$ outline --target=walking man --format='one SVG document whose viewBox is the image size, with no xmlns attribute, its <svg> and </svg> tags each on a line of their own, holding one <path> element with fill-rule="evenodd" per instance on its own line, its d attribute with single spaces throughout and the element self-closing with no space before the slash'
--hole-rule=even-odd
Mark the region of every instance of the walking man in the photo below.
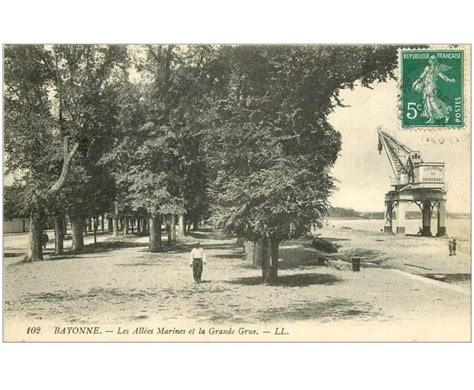
<svg viewBox="0 0 474 390">
<path fill-rule="evenodd" d="M 47 233 L 45 232 L 42 233 L 41 241 L 41 245 L 42 245 L 45 250 L 49 241 L 49 237 Z"/>
<path fill-rule="evenodd" d="M 193 269 L 193 275 L 195 283 L 200 283 L 203 269 L 203 264 L 206 264 L 206 256 L 203 249 L 200 245 L 200 242 L 197 242 L 191 252 L 190 257 L 190 265 Z"/>
<path fill-rule="evenodd" d="M 453 245 L 452 240 L 449 240 L 448 246 L 449 248 L 449 256 L 452 256 L 453 250 Z"/>
<path fill-rule="evenodd" d="M 457 245 L 456 239 L 453 239 L 452 242 L 452 253 L 455 257 L 456 253 L 456 249 Z"/>
</svg>

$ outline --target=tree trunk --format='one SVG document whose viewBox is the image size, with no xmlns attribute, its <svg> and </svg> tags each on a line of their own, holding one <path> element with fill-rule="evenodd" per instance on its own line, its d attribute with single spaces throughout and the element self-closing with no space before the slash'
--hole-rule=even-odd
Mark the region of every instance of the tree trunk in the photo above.
<svg viewBox="0 0 474 390">
<path fill-rule="evenodd" d="M 260 240 L 262 248 L 262 282 L 266 284 L 274 284 L 277 282 L 278 268 L 278 241 L 270 241 L 269 237 L 265 237 Z"/>
<path fill-rule="evenodd" d="M 30 223 L 29 234 L 28 247 L 27 252 L 23 260 L 27 262 L 31 262 L 36 261 L 43 260 L 42 242 L 43 226 L 43 221 L 40 213 L 32 213 L 30 216 Z"/>
<path fill-rule="evenodd" d="M 98 223 L 98 219 L 94 217 L 93 220 L 93 230 L 94 240 L 94 244 L 98 243 L 97 242 L 97 233 Z"/>
<path fill-rule="evenodd" d="M 141 235 L 141 218 L 137 218 L 137 230 L 136 228 L 137 235 Z"/>
<path fill-rule="evenodd" d="M 171 242 L 175 242 L 176 240 L 176 229 L 175 216 L 173 213 L 170 217 L 170 234 Z"/>
<path fill-rule="evenodd" d="M 123 221 L 123 235 L 126 236 L 127 236 L 128 232 L 128 228 L 129 220 L 128 216 L 124 216 Z"/>
<path fill-rule="evenodd" d="M 101 230 L 103 234 L 105 231 L 105 226 L 104 215 L 101 215 Z"/>
<path fill-rule="evenodd" d="M 109 217 L 107 218 L 108 232 L 113 232 L 113 219 Z"/>
<path fill-rule="evenodd" d="M 149 228 L 150 246 L 149 248 L 150 252 L 160 252 L 161 250 L 161 216 L 153 216 L 153 217 L 149 219 Z"/>
<path fill-rule="evenodd" d="M 78 219 L 71 219 L 72 241 L 72 250 L 76 251 L 80 251 L 83 250 L 84 246 L 84 238 L 83 234 L 84 226 L 83 227 L 84 221 L 80 218 L 76 218 Z"/>
<path fill-rule="evenodd" d="M 270 243 L 270 267 L 268 275 L 268 279 L 263 282 L 270 284 L 277 284 L 278 282 L 278 268 L 279 246 L 279 242 L 276 240 L 271 240 Z"/>
<path fill-rule="evenodd" d="M 113 219 L 113 237 L 118 237 L 119 235 L 118 219 L 119 218 L 115 217 Z"/>
<path fill-rule="evenodd" d="M 167 243 L 170 244 L 171 242 L 171 234 L 170 219 L 169 215 L 165 217 L 165 228 L 167 235 Z"/>
<path fill-rule="evenodd" d="M 87 232 L 92 232 L 93 230 L 93 218 L 88 218 L 87 221 Z"/>
<path fill-rule="evenodd" d="M 131 233 L 133 236 L 134 232 L 134 224 L 135 222 L 134 218 L 131 218 L 130 221 L 130 225 Z"/>
<path fill-rule="evenodd" d="M 263 263 L 264 250 L 263 243 L 263 239 L 259 239 L 254 242 L 253 257 L 253 267 L 258 268 L 256 267 L 261 267 Z"/>
<path fill-rule="evenodd" d="M 65 136 L 63 142 L 63 149 L 64 159 L 61 173 L 58 179 L 49 190 L 49 195 L 53 195 L 59 191 L 64 185 L 68 174 L 71 162 L 79 146 L 79 143 L 74 143 L 73 147 L 69 149 L 69 136 Z"/>
<path fill-rule="evenodd" d="M 56 255 L 60 255 L 64 253 L 64 219 L 62 215 L 58 215 L 54 217 L 54 221 L 55 243 L 55 253 Z"/>
<path fill-rule="evenodd" d="M 252 263 L 252 265 L 257 266 L 252 262 L 254 262 L 255 250 L 255 245 L 254 241 L 248 240 L 244 240 L 243 244 L 244 256 L 243 256 L 245 261 L 248 261 Z"/>
<path fill-rule="evenodd" d="M 185 217 L 183 213 L 181 214 L 179 214 L 178 221 L 178 227 L 179 225 L 178 231 L 178 235 L 181 236 L 185 236 L 186 234 Z"/>
</svg>

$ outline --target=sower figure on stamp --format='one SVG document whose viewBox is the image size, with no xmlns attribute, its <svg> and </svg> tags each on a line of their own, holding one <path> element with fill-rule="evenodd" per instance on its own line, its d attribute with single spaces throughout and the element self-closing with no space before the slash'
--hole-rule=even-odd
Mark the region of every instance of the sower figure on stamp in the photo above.
<svg viewBox="0 0 474 390">
<path fill-rule="evenodd" d="M 197 242 L 191 252 L 190 257 L 190 265 L 193 269 L 193 275 L 195 283 L 200 283 L 203 270 L 203 264 L 206 264 L 206 256 L 203 249 L 200 245 L 200 242 Z"/>
<path fill-rule="evenodd" d="M 455 79 L 447 77 L 443 72 L 451 69 L 453 67 L 444 64 L 438 63 L 436 56 L 431 55 L 428 60 L 428 65 L 412 84 L 414 90 L 423 94 L 424 107 L 421 116 L 428 119 L 426 123 L 431 124 L 435 122 L 435 120 L 444 119 L 447 124 L 453 108 L 441 100 L 438 96 L 438 87 L 437 85 L 439 77 L 447 83 L 455 83 Z"/>
</svg>

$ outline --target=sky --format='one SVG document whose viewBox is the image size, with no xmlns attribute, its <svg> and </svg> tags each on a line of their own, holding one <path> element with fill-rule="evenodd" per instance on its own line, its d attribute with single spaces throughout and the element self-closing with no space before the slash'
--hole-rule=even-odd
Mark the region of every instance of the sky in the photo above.
<svg viewBox="0 0 474 390">
<path fill-rule="evenodd" d="M 447 211 L 452 212 L 470 212 L 470 127 L 464 130 L 452 129 L 428 130 L 403 130 L 400 126 L 398 116 L 398 82 L 393 80 L 386 83 L 377 84 L 373 89 L 357 87 L 353 90 L 346 90 L 341 93 L 343 103 L 350 106 L 345 108 L 340 107 L 329 117 L 330 123 L 342 134 L 342 148 L 338 159 L 332 171 L 333 176 L 339 181 L 337 185 L 339 189 L 330 199 L 332 206 L 353 208 L 359 211 L 384 211 L 384 194 L 391 189 L 389 176 L 394 176 L 384 151 L 380 156 L 377 149 L 377 127 L 380 126 L 398 140 L 414 150 L 419 150 L 424 161 L 445 162 L 445 180 L 447 192 Z"/>
</svg>

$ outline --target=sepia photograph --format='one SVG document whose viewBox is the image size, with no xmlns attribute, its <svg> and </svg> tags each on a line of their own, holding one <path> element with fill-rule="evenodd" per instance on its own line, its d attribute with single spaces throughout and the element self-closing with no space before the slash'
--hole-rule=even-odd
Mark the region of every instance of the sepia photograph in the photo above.
<svg viewBox="0 0 474 390">
<path fill-rule="evenodd" d="M 5 44 L 3 55 L 3 342 L 471 342 L 471 44 L 112 44 Z"/>
</svg>

